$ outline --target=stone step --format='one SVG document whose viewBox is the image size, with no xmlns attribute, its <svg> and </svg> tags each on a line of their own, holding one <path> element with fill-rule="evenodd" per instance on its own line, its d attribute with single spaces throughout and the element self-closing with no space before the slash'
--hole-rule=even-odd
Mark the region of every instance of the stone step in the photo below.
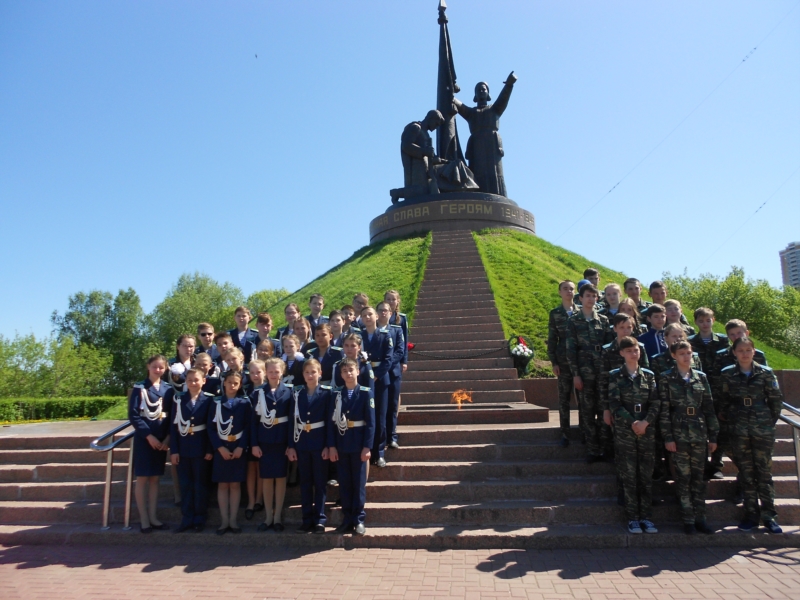
<svg viewBox="0 0 800 600">
<path fill-rule="evenodd" d="M 0 465 L 0 483 L 19 482 L 48 482 L 71 481 L 101 481 L 105 479 L 106 466 L 105 461 L 96 463 L 83 463 L 71 464 L 55 463 L 35 465 Z M 112 473 L 112 478 L 122 480 L 127 472 L 127 463 L 115 461 Z"/>
<path fill-rule="evenodd" d="M 421 329 L 419 334 L 414 336 L 412 340 L 414 344 L 419 344 L 440 343 L 449 342 L 452 346 L 454 342 L 459 342 L 490 345 L 495 344 L 499 345 L 507 341 L 500 330 L 496 330 L 487 334 L 482 335 L 472 331 L 462 331 L 455 333 L 439 333 L 431 332 L 431 329 Z"/>
<path fill-rule="evenodd" d="M 475 324 L 467 327 L 462 324 L 429 325 L 424 327 L 420 326 L 415 322 L 410 332 L 410 338 L 413 343 L 416 338 L 417 334 L 426 333 L 440 335 L 467 333 L 471 332 L 478 338 L 487 338 L 494 337 L 498 340 L 503 328 L 496 323 L 491 323 Z"/>
<path fill-rule="evenodd" d="M 523 391 L 518 388 L 517 389 L 487 390 L 480 390 L 472 391 L 472 401 L 473 405 L 482 404 L 525 403 L 525 396 Z M 401 404 L 407 407 L 425 405 L 450 405 L 453 392 L 445 391 L 437 391 L 415 392 L 403 390 Z"/>
<path fill-rule="evenodd" d="M 428 549 L 434 551 L 449 549 L 571 549 L 719 547 L 746 548 L 781 548 L 800 547 L 800 527 L 786 526 L 784 535 L 764 535 L 762 527 L 757 534 L 740 532 L 730 524 L 714 536 L 685 535 L 679 525 L 659 525 L 660 534 L 654 535 L 630 535 L 621 524 L 605 525 L 553 525 L 540 527 L 500 526 L 466 528 L 461 525 L 446 526 L 368 527 L 365 536 L 329 534 L 323 535 L 298 535 L 287 531 L 281 534 L 256 532 L 255 524 L 247 526 L 243 534 L 218 536 L 211 527 L 201 534 L 189 533 L 175 535 L 168 531 L 143 536 L 136 529 L 123 532 L 119 526 L 104 532 L 96 525 L 0 525 L 0 544 L 5 546 L 26 545 L 89 545 L 116 544 L 171 547 L 184 546 L 188 540 L 198 546 L 224 548 L 234 543 L 239 546 L 311 549 L 345 548 Z"/>
<path fill-rule="evenodd" d="M 506 356 L 491 356 L 467 359 L 433 359 L 427 358 L 422 355 L 416 355 L 413 350 L 409 352 L 409 372 L 413 371 L 415 372 L 445 370 L 454 370 L 454 366 L 464 370 L 494 368 L 513 368 L 513 360 L 506 352 Z"/>
<path fill-rule="evenodd" d="M 66 450 L 71 449 L 86 449 L 92 438 L 82 435 L 30 435 L 18 434 L 16 435 L 0 436 L 0 464 L 4 463 L 2 451 L 11 449 L 16 450 L 62 448 Z M 111 429 L 116 422 L 110 422 L 109 429 Z"/>
<path fill-rule="evenodd" d="M 461 312 L 469 312 L 481 310 L 496 309 L 494 301 L 492 300 L 477 301 L 465 299 L 460 301 L 450 302 L 440 301 L 422 302 L 418 302 L 415 310 L 424 312 L 431 311 L 447 311 L 452 313 Z"/>
<path fill-rule="evenodd" d="M 479 301 L 494 302 L 494 297 L 487 283 L 484 289 L 480 290 L 468 285 L 460 287 L 456 290 L 459 294 L 454 294 L 453 286 L 437 286 L 424 294 L 421 290 L 418 299 L 418 304 L 424 305 L 431 302 L 457 303 L 470 300 Z"/>
<path fill-rule="evenodd" d="M 459 409 L 454 405 L 436 405 L 410 406 L 402 405 L 398 413 L 398 425 L 485 424 L 516 423 L 526 423 L 545 422 L 549 421 L 549 410 L 527 403 L 504 403 L 502 404 L 467 404 Z"/>
<path fill-rule="evenodd" d="M 475 277 L 479 277 L 478 273 L 483 273 L 484 269 L 479 257 L 464 261 L 443 261 L 433 264 L 429 261 L 426 266 L 425 277 L 428 281 L 433 282 L 441 281 L 451 277 L 460 279 L 467 275 Z"/>
<path fill-rule="evenodd" d="M 32 450 L 6 450 L 0 451 L 0 464 L 11 465 L 35 465 L 51 463 L 105 463 L 107 459 L 106 453 L 94 451 L 89 448 L 89 439 L 83 438 L 83 449 L 50 449 L 44 448 Z M 120 447 L 114 451 L 114 462 L 128 462 L 128 448 Z"/>
<path fill-rule="evenodd" d="M 428 318 L 415 316 L 414 323 L 414 327 L 423 327 L 449 325 L 462 326 L 466 331 L 472 324 L 491 324 L 501 327 L 499 317 L 496 312 L 493 314 L 480 314 L 472 316 L 456 317 L 445 316 Z"/>
<path fill-rule="evenodd" d="M 485 309 L 465 310 L 439 310 L 437 306 L 429 310 L 415 312 L 415 324 L 419 319 L 426 320 L 438 318 L 448 321 L 455 318 L 461 318 L 469 320 L 478 317 L 490 316 L 495 317 L 499 323 L 499 316 L 494 306 Z"/>
<path fill-rule="evenodd" d="M 431 297 L 441 296 L 445 294 L 459 295 L 463 296 L 471 293 L 483 295 L 491 295 L 492 293 L 488 281 L 485 277 L 479 278 L 463 277 L 461 278 L 450 278 L 446 280 L 431 280 L 429 284 L 421 286 L 419 293 L 419 298 L 427 300 Z"/>
<path fill-rule="evenodd" d="M 479 346 L 472 348 L 472 347 L 452 349 L 448 348 L 432 348 L 428 345 L 420 345 L 409 351 L 410 356 L 425 358 L 431 360 L 463 360 L 476 358 L 495 357 L 508 357 L 509 353 L 508 348 L 499 346 L 494 348 L 490 347 L 488 348 Z"/>
<path fill-rule="evenodd" d="M 458 390 L 466 390 L 472 392 L 482 391 L 491 392 L 498 392 L 504 390 L 520 391 L 520 387 L 519 382 L 516 378 L 500 380 L 496 379 L 478 380 L 465 380 L 457 377 L 449 381 L 403 381 L 402 388 L 403 399 L 407 394 L 416 393 L 423 394 L 437 392 L 443 392 L 452 393 Z M 499 401 L 508 401 L 505 398 Z M 474 397 L 473 401 L 478 401 Z"/>
<path fill-rule="evenodd" d="M 459 352 L 472 353 L 488 351 L 494 349 L 501 349 L 508 353 L 507 341 L 496 333 L 492 333 L 487 336 L 495 339 L 475 339 L 479 336 L 472 335 L 474 341 L 430 341 L 430 342 L 415 340 L 415 351 L 420 352 L 431 352 L 448 354 L 452 351 Z"/>
<path fill-rule="evenodd" d="M 466 386 L 468 382 L 476 380 L 493 379 L 516 379 L 517 376 L 516 369 L 510 368 L 477 369 L 469 370 L 460 370 L 420 371 L 410 367 L 409 369 L 403 376 L 403 389 L 405 390 L 410 383 L 415 383 L 421 381 L 462 381 Z"/>
<path fill-rule="evenodd" d="M 606 469 L 604 475 L 546 476 L 485 480 L 423 480 L 403 481 L 375 480 L 372 475 L 366 489 L 368 502 L 477 502 L 507 500 L 537 500 L 549 502 L 564 502 L 568 500 L 593 500 L 599 498 L 616 498 L 617 484 L 613 469 Z M 34 502 L 39 501 L 102 502 L 104 487 L 103 482 L 52 482 L 48 483 L 0 483 L 0 501 Z M 708 481 L 707 499 L 728 499 L 734 496 L 737 485 L 735 477 Z M 777 498 L 797 498 L 797 478 L 788 476 L 774 476 L 775 494 Z M 654 496 L 674 497 L 676 492 L 674 483 L 654 482 Z M 166 501 L 173 499 L 173 488 L 171 480 L 162 477 L 159 497 Z M 112 495 L 116 498 L 124 496 L 125 483 L 120 481 L 112 484 Z M 287 489 L 287 503 L 299 502 L 299 487 Z"/>
<path fill-rule="evenodd" d="M 466 267 L 477 270 L 484 268 L 480 257 L 477 252 L 470 253 L 466 252 L 460 253 L 436 254 L 428 259 L 426 266 L 425 276 L 427 277 L 437 270 L 455 267 Z"/>
</svg>

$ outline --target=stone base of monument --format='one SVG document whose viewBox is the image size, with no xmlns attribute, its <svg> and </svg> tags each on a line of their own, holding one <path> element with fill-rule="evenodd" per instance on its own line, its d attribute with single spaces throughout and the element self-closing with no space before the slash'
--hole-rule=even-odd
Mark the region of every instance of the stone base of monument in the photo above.
<svg viewBox="0 0 800 600">
<path fill-rule="evenodd" d="M 463 230 L 472 231 L 488 228 L 503 228 L 512 229 L 535 235 L 535 219 L 532 213 L 519 207 L 514 201 L 501 196 L 479 192 L 453 192 L 434 195 L 426 195 L 400 201 L 370 222 L 370 244 L 392 238 L 430 231 L 452 231 Z"/>
</svg>

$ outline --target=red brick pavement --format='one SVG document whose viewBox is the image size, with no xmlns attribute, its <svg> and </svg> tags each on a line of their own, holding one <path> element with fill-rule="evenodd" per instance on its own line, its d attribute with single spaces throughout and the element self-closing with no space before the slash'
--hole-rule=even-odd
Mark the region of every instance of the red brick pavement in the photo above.
<svg viewBox="0 0 800 600">
<path fill-rule="evenodd" d="M 144 547 L 27 546 L 0 548 L 0 597 L 4 600 L 43 598 L 60 600 L 100 598 L 191 598 L 230 599 L 299 598 L 307 599 L 348 598 L 367 599 L 416 598 L 526 598 L 537 599 L 584 598 L 593 600 L 618 599 L 767 599 L 800 598 L 800 550 L 659 549 L 635 550 L 456 551 L 336 549 L 316 552 L 250 548 L 153 548 L 153 557 L 143 557 Z"/>
</svg>

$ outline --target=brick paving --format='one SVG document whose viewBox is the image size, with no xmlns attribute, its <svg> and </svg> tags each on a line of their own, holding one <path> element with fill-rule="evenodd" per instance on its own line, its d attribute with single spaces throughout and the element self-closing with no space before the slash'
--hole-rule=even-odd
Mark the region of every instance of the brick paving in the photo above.
<svg viewBox="0 0 800 600">
<path fill-rule="evenodd" d="M 92 598 L 230 598 L 239 599 L 290 598 L 307 599 L 348 598 L 361 599 L 438 598 L 625 599 L 771 599 L 800 598 L 800 549 L 770 550 L 695 549 L 506 551 L 498 550 L 453 551 L 332 549 L 318 552 L 244 548 L 152 548 L 152 557 L 145 559 L 142 546 L 19 546 L 0 548 L 0 597 L 4 600 L 43 598 L 62 600 Z"/>
</svg>

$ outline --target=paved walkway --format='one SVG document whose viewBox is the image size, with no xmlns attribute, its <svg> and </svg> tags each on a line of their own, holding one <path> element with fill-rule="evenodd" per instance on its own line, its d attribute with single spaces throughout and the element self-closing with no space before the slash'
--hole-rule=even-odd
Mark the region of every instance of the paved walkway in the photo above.
<svg viewBox="0 0 800 600">
<path fill-rule="evenodd" d="M 320 552 L 302 552 L 267 549 L 154 548 L 152 557 L 142 556 L 143 547 L 108 547 L 27 546 L 23 547 L 0 547 L 0 598 L 7 600 L 42 598 L 66 600 L 74 598 L 232 598 L 236 599 L 293 598 L 532 598 L 541 599 L 578 598 L 594 600 L 640 598 L 673 600 L 707 598 L 768 600 L 800 597 L 800 550 L 740 551 L 720 549 L 569 551 L 518 551 L 328 550 Z"/>
</svg>

